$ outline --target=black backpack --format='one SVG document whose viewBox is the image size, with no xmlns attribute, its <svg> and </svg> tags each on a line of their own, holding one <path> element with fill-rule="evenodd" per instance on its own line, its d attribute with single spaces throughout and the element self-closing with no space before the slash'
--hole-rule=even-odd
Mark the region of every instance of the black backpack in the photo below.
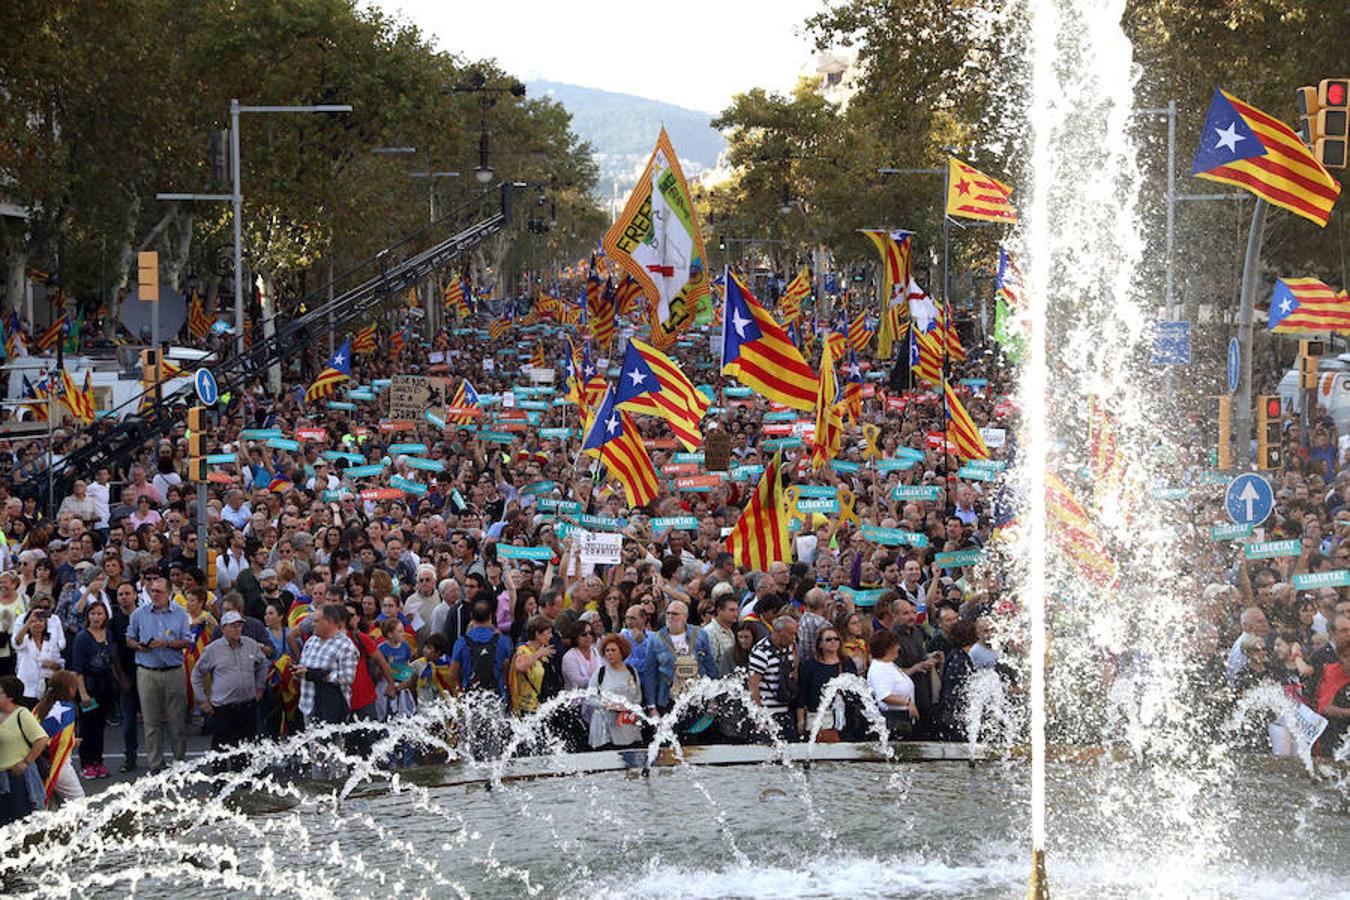
<svg viewBox="0 0 1350 900">
<path fill-rule="evenodd" d="M 495 633 L 488 641 L 482 642 L 475 641 L 466 635 L 464 639 L 470 653 L 470 673 L 469 688 L 495 692 L 499 691 L 499 676 L 496 663 L 496 648 L 501 636 Z"/>
</svg>

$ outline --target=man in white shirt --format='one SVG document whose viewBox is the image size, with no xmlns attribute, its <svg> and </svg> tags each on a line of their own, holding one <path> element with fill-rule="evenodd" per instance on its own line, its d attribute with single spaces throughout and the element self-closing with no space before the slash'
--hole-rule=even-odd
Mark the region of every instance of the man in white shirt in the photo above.
<svg viewBox="0 0 1350 900">
<path fill-rule="evenodd" d="M 226 496 L 226 505 L 221 511 L 221 518 L 228 522 L 237 529 L 242 529 L 251 521 L 252 513 L 250 505 L 246 502 L 242 491 L 233 488 Z"/>
<path fill-rule="evenodd" d="M 110 471 L 105 467 L 98 470 L 95 481 L 87 486 L 87 494 L 93 500 L 97 513 L 95 528 L 105 533 L 109 527 L 110 523 L 109 511 L 110 507 Z"/>
</svg>

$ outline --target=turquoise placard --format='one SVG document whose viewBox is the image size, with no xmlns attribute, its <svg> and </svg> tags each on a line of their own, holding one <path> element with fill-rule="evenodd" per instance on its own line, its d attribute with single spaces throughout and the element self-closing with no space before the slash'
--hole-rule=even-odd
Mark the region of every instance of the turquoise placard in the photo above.
<svg viewBox="0 0 1350 900">
<path fill-rule="evenodd" d="M 326 407 L 329 409 L 344 411 L 355 411 L 356 407 L 354 403 L 343 401 L 328 401 Z"/>
<path fill-rule="evenodd" d="M 935 563 L 942 568 L 977 565 L 981 564 L 985 558 L 985 550 L 964 550 L 936 554 Z"/>
<path fill-rule="evenodd" d="M 385 471 L 385 464 L 379 464 L 355 466 L 348 467 L 344 472 L 344 477 L 355 478 L 379 477 L 383 475 Z"/>
<path fill-rule="evenodd" d="M 1299 556 L 1302 552 L 1302 543 L 1300 539 L 1288 539 L 1290 540 L 1271 541 L 1246 544 L 1244 550 L 1247 559 L 1261 559 L 1281 557 L 1292 557 Z"/>
<path fill-rule="evenodd" d="M 798 485 L 798 496 L 805 498 L 837 498 L 837 489 L 826 485 Z"/>
<path fill-rule="evenodd" d="M 922 460 L 926 458 L 924 451 L 913 448 L 905 447 L 901 446 L 894 449 L 895 457 L 899 459 L 905 459 Z"/>
<path fill-rule="evenodd" d="M 416 454 L 425 455 L 428 451 L 426 443 L 412 442 L 390 444 L 387 451 L 391 454 Z"/>
<path fill-rule="evenodd" d="M 360 454 L 349 452 L 330 450 L 324 450 L 321 455 L 326 459 L 330 461 L 345 460 L 352 463 L 359 464 L 365 463 L 366 458 Z"/>
<path fill-rule="evenodd" d="M 428 486 L 407 478 L 395 475 L 390 478 L 390 486 L 404 491 L 419 496 L 428 494 Z"/>
<path fill-rule="evenodd" d="M 973 467 L 968 464 L 961 467 L 956 473 L 958 478 L 969 480 L 976 480 L 988 482 L 993 482 L 996 478 L 996 474 L 994 471 Z"/>
<path fill-rule="evenodd" d="M 1230 524 L 1211 527 L 1211 540 L 1218 541 L 1226 541 L 1251 536 L 1254 527 L 1250 524 Z"/>
<path fill-rule="evenodd" d="M 479 440 L 486 442 L 508 445 L 514 442 L 515 438 L 513 434 L 504 432 L 488 431 L 482 431 L 477 436 Z"/>
<path fill-rule="evenodd" d="M 553 511 L 568 514 L 580 514 L 583 508 L 581 502 L 563 500 L 559 498 L 539 497 L 536 502 L 536 506 L 543 511 Z"/>
<path fill-rule="evenodd" d="M 354 496 L 353 492 L 349 490 L 324 490 L 322 496 L 324 502 L 333 502 Z"/>
<path fill-rule="evenodd" d="M 863 525 L 861 529 L 862 536 L 867 540 L 884 545 L 898 546 L 905 545 L 923 548 L 928 546 L 928 539 L 925 534 L 908 531 L 896 528 L 887 528 L 870 525 Z"/>
<path fill-rule="evenodd" d="M 993 472 L 1001 472 L 1006 470 L 1007 465 L 1006 461 L 1000 460 L 969 460 L 965 465 L 968 467 L 978 468 Z"/>
<path fill-rule="evenodd" d="M 270 438 L 265 442 L 265 446 L 276 449 L 294 452 L 298 452 L 301 446 L 299 441 L 291 439 L 281 438 Z"/>
<path fill-rule="evenodd" d="M 885 590 L 880 589 L 857 590 L 847 587 L 841 587 L 837 590 L 842 594 L 850 596 L 855 606 L 867 608 L 875 606 Z"/>
<path fill-rule="evenodd" d="M 706 411 L 707 416 L 716 416 L 725 413 L 726 409 L 720 406 L 709 406 Z"/>
<path fill-rule="evenodd" d="M 1235 476 L 1232 474 L 1214 470 L 1203 470 L 1195 473 L 1194 477 L 1197 484 L 1207 485 L 1220 484 L 1228 484 Z"/>
<path fill-rule="evenodd" d="M 673 456 L 673 462 L 678 463 L 693 463 L 702 464 L 705 460 L 705 455 L 701 452 L 676 452 Z"/>
<path fill-rule="evenodd" d="M 543 494 L 548 493 L 557 488 L 557 482 L 550 480 L 544 480 L 525 486 L 520 489 L 520 493 L 525 494 Z"/>
<path fill-rule="evenodd" d="M 367 390 L 350 390 L 347 395 L 350 400 L 365 402 L 372 402 L 378 400 L 378 394 Z"/>
<path fill-rule="evenodd" d="M 499 558 L 514 559 L 522 559 L 542 561 L 552 560 L 553 553 L 552 549 L 547 547 L 528 547 L 502 543 L 497 543 L 496 549 Z"/>
<path fill-rule="evenodd" d="M 834 514 L 838 512 L 839 508 L 837 499 L 831 498 L 827 499 L 798 499 L 796 506 L 799 511 L 805 513 L 813 513 Z"/>
<path fill-rule="evenodd" d="M 705 384 L 701 384 L 697 386 L 697 390 L 711 403 L 716 399 L 714 389 L 711 385 Z"/>
<path fill-rule="evenodd" d="M 763 421 L 768 422 L 776 422 L 795 421 L 799 413 L 794 410 L 785 410 L 787 411 L 773 412 L 766 413 L 763 417 Z"/>
<path fill-rule="evenodd" d="M 983 378 L 962 378 L 959 382 L 961 385 L 976 388 L 982 388 L 988 385 L 988 380 Z"/>
<path fill-rule="evenodd" d="M 672 516 L 670 517 L 660 517 L 650 520 L 654 531 L 662 531 L 670 529 L 697 531 L 699 527 L 698 519 L 693 516 Z"/>
<path fill-rule="evenodd" d="M 781 449 L 798 448 L 803 446 L 805 441 L 800 437 L 787 437 L 783 438 L 764 439 L 760 444 L 761 449 L 768 451 L 776 451 Z"/>
<path fill-rule="evenodd" d="M 427 422 L 438 428 L 443 429 L 445 428 L 447 424 L 446 420 L 428 410 L 424 413 L 424 417 Z"/>
<path fill-rule="evenodd" d="M 728 474 L 731 479 L 737 481 L 757 479 L 763 474 L 764 466 L 757 464 L 749 465 L 738 466 L 731 469 Z"/>
<path fill-rule="evenodd" d="M 724 388 L 723 392 L 726 397 L 737 398 L 747 398 L 753 396 L 753 392 L 749 387 L 739 386 L 729 386 Z"/>
<path fill-rule="evenodd" d="M 555 408 L 562 406 L 573 405 L 575 401 L 565 397 L 560 397 L 553 400 L 552 404 Z"/>
<path fill-rule="evenodd" d="M 861 468 L 861 464 L 857 462 L 844 460 L 832 460 L 831 465 L 832 469 L 841 474 L 852 474 L 860 472 Z"/>
<path fill-rule="evenodd" d="M 573 433 L 573 429 L 565 427 L 553 427 L 541 429 L 539 433 L 542 439 L 567 439 L 571 437 Z"/>
<path fill-rule="evenodd" d="M 910 500 L 937 501 L 940 489 L 934 485 L 901 485 L 893 488 L 891 494 L 893 500 Z"/>
<path fill-rule="evenodd" d="M 281 429 L 269 428 L 263 429 L 244 429 L 239 433 L 242 440 L 265 440 L 284 437 Z"/>
<path fill-rule="evenodd" d="M 1293 587 L 1297 590 L 1309 590 L 1330 587 L 1334 588 L 1350 585 L 1350 570 L 1345 569 L 1322 572 L 1294 574 L 1292 578 Z"/>
<path fill-rule="evenodd" d="M 893 471 L 901 471 L 913 468 L 918 462 L 918 460 L 912 459 L 900 459 L 892 458 L 890 459 L 880 459 L 876 460 L 876 467 L 878 472 L 885 473 Z"/>
<path fill-rule="evenodd" d="M 1153 498 L 1165 501 L 1179 501 L 1186 500 L 1189 496 L 1189 488 L 1161 488 L 1153 490 Z"/>
<path fill-rule="evenodd" d="M 587 514 L 577 515 L 577 523 L 584 528 L 595 531 L 620 531 L 628 524 L 624 518 L 599 516 Z"/>
<path fill-rule="evenodd" d="M 887 373 L 883 371 L 870 371 L 864 376 L 867 381 L 884 381 L 887 377 Z"/>
<path fill-rule="evenodd" d="M 427 459 L 416 457 L 405 457 L 404 464 L 413 469 L 428 471 L 442 472 L 446 470 L 446 461 L 438 459 Z"/>
<path fill-rule="evenodd" d="M 527 410 L 537 410 L 544 411 L 550 409 L 550 405 L 547 401 L 531 400 L 521 400 L 516 404 L 517 408 Z"/>
<path fill-rule="evenodd" d="M 205 457 L 207 463 L 211 465 L 228 464 L 237 462 L 237 454 L 229 453 L 231 454 L 210 454 Z"/>
<path fill-rule="evenodd" d="M 693 486 L 678 488 L 679 491 L 685 493 L 710 493 L 712 489 L 710 485 L 697 485 Z M 668 488 L 674 489 L 673 483 L 667 483 Z"/>
<path fill-rule="evenodd" d="M 392 383 L 392 379 L 384 378 L 379 379 L 374 379 L 371 384 L 378 390 L 382 390 L 389 387 Z"/>
</svg>

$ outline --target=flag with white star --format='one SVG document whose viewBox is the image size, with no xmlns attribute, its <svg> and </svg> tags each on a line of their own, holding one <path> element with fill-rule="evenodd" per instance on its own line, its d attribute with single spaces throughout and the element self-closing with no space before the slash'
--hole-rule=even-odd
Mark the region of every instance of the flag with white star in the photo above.
<svg viewBox="0 0 1350 900">
<path fill-rule="evenodd" d="M 1292 129 L 1283 122 L 1239 100 L 1221 89 L 1216 89 L 1202 129 L 1193 163 L 1192 174 L 1208 180 L 1235 185 L 1250 191 L 1270 203 L 1288 210 L 1325 227 L 1340 190 L 1340 185 L 1321 164 Z"/>
<path fill-rule="evenodd" d="M 816 374 L 768 311 L 757 302 L 745 284 L 733 273 L 728 273 L 723 308 L 722 374 L 731 376 L 766 398 L 803 411 L 813 411 L 818 386 Z"/>
<path fill-rule="evenodd" d="M 1333 332 L 1350 333 L 1350 298 L 1344 290 L 1337 293 L 1329 286 L 1315 278 L 1280 278 L 1276 281 L 1270 304 L 1268 329 L 1275 333 Z"/>
<path fill-rule="evenodd" d="M 628 342 L 615 391 L 615 404 L 621 409 L 659 417 L 669 422 L 673 432 L 689 451 L 694 451 L 702 442 L 700 424 L 710 405 L 710 400 L 694 386 L 675 361 L 654 347 L 634 338 Z"/>
<path fill-rule="evenodd" d="M 599 460 L 622 484 L 630 507 L 637 508 L 650 503 L 660 492 L 655 472 L 636 425 L 628 413 L 617 408 L 615 390 L 607 390 L 583 440 L 582 452 Z"/>
<path fill-rule="evenodd" d="M 351 343 L 350 339 L 343 343 L 329 360 L 326 368 L 320 372 L 305 394 L 305 402 L 310 403 L 331 396 L 335 391 L 338 384 L 350 380 L 351 376 L 350 355 L 350 347 Z"/>
</svg>

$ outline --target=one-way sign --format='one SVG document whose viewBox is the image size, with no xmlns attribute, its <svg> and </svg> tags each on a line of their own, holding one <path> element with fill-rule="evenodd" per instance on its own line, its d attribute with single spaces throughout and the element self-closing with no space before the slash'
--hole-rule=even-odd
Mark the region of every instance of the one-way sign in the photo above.
<svg viewBox="0 0 1350 900">
<path fill-rule="evenodd" d="M 1233 479 L 1226 490 L 1225 503 L 1227 513 L 1235 524 L 1258 526 L 1270 515 L 1274 504 L 1273 489 L 1265 477 L 1254 473 L 1245 473 Z"/>
</svg>

